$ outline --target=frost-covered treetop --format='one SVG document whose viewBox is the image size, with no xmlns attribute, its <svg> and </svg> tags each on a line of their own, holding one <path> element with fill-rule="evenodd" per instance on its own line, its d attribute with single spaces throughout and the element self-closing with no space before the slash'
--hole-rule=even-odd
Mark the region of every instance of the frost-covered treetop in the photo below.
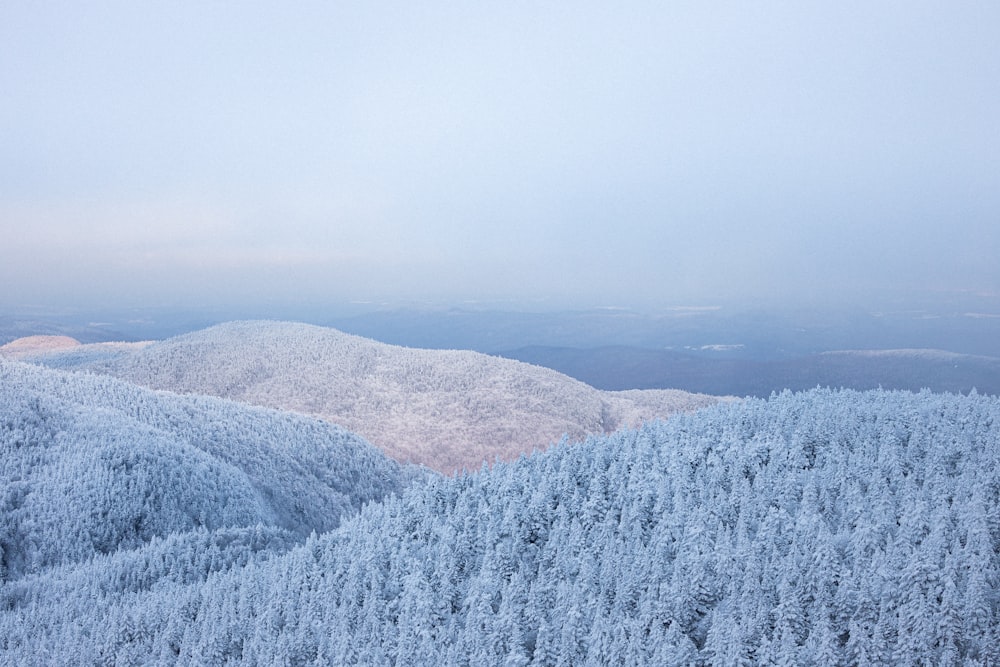
<svg viewBox="0 0 1000 667">
<path fill-rule="evenodd" d="M 1000 399 L 978 396 L 816 390 L 732 403 L 547 451 L 473 475 L 430 479 L 381 502 L 371 503 L 338 527 L 295 546 L 278 534 L 200 529 L 74 566 L 53 568 L 0 587 L 0 664 L 41 656 L 46 664 L 91 664 L 638 665 L 997 665 L 1000 657 Z"/>
<path fill-rule="evenodd" d="M 91 556 L 139 546 L 153 538 L 197 528 L 273 526 L 301 536 L 335 527 L 343 516 L 357 512 L 363 504 L 400 490 L 410 475 L 367 442 L 341 428 L 316 419 L 208 397 L 187 397 L 140 388 L 111 377 L 65 373 L 0 359 L 0 578 L 14 578 L 55 564 L 76 562 Z"/>
</svg>

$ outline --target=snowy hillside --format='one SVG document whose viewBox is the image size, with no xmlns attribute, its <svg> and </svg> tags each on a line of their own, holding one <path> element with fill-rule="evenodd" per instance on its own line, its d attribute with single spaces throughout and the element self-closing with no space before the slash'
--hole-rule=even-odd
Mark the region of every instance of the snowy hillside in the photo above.
<svg viewBox="0 0 1000 667">
<path fill-rule="evenodd" d="M 212 395 L 318 416 L 358 433 L 397 460 L 420 463 L 447 473 L 459 469 L 478 469 L 484 461 L 510 460 L 559 440 L 564 435 L 574 439 L 636 425 L 644 420 L 711 405 L 719 398 L 672 390 L 640 392 L 603 392 L 552 370 L 474 352 L 424 350 L 394 346 L 320 327 L 291 322 L 230 322 L 147 346 L 125 349 L 84 346 L 31 359 L 60 368 L 80 368 L 115 376 L 143 386 L 180 392 Z"/>
<path fill-rule="evenodd" d="M 543 453 L 472 476 L 432 479 L 382 503 L 371 504 L 336 529 L 292 548 L 276 536 L 204 532 L 32 576 L 0 587 L 0 663 L 15 664 L 26 655 L 48 664 L 665 665 L 1000 665 L 1000 400 L 982 396 L 816 390 L 732 403 Z"/>
<path fill-rule="evenodd" d="M 113 378 L 64 373 L 13 362 L 0 361 L 0 579 L 14 579 L 53 565 L 78 562 L 93 556 L 141 546 L 155 538 L 182 531 L 271 525 L 301 537 L 337 526 L 343 516 L 356 513 L 363 504 L 400 490 L 408 473 L 365 441 L 339 428 L 318 420 L 206 397 L 184 397 L 138 388 Z"/>
</svg>

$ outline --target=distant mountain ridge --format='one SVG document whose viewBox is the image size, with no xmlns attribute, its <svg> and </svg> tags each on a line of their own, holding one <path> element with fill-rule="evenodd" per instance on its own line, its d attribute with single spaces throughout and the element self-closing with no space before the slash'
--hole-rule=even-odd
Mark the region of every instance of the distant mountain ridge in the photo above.
<svg viewBox="0 0 1000 667">
<path fill-rule="evenodd" d="M 612 346 L 585 349 L 562 347 L 531 346 L 501 353 L 505 357 L 551 368 L 601 389 L 614 390 L 626 387 L 648 389 L 668 386 L 694 392 L 764 397 L 784 389 L 795 391 L 821 386 L 842 387 L 861 390 L 879 388 L 919 391 L 924 388 L 939 392 L 967 393 L 974 388 L 981 393 L 1000 395 L 1000 358 L 925 349 L 837 350 L 788 359 L 754 360 L 731 357 L 723 353 L 714 358 L 673 350 L 661 350 L 622 346 Z"/>
<path fill-rule="evenodd" d="M 69 336 L 61 335 L 33 335 L 16 339 L 0 346 L 0 357 L 18 358 L 51 352 L 66 350 L 81 345 L 80 341 Z"/>
<path fill-rule="evenodd" d="M 603 392 L 552 370 L 475 352 L 451 350 L 425 350 L 393 346 L 326 328 L 289 322 L 243 321 L 219 325 L 138 348 L 106 350 L 84 346 L 60 353 L 32 357 L 33 362 L 111 375 L 139 385 L 183 393 L 206 394 L 318 416 L 358 433 L 399 461 L 422 463 L 443 472 L 479 468 L 484 461 L 508 460 L 566 437 L 574 440 L 713 404 L 720 398 L 670 390 L 643 392 Z"/>
<path fill-rule="evenodd" d="M 70 368 L 94 361 L 104 361 L 121 354 L 125 354 L 142 348 L 152 343 L 152 341 L 129 342 L 101 342 L 84 344 L 72 337 L 60 335 L 33 335 L 17 339 L 0 346 L 0 359 L 24 360 L 28 361 L 48 359 L 53 360 L 52 366 Z"/>
</svg>

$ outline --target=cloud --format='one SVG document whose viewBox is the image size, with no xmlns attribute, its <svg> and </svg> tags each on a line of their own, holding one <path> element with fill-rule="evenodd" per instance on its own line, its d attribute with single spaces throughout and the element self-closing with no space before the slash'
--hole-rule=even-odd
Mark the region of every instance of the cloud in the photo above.
<svg viewBox="0 0 1000 667">
<path fill-rule="evenodd" d="M 238 16 L 220 6 L 181 1 L 142 8 L 126 3 L 54 12 L 23 4 L 0 9 L 0 126 L 0 274 L 14 299 L 30 287 L 39 298 L 61 298 L 68 287 L 93 294 L 128 282 L 137 299 L 196 292 L 198 276 L 212 292 L 231 285 L 282 290 L 292 299 L 303 287 L 338 295 L 416 293 L 452 298 L 573 296 L 578 302 L 685 301 L 731 295 L 850 294 L 889 284 L 1000 290 L 1000 136 L 994 131 L 1000 98 L 993 80 L 1000 56 L 992 30 L 1000 18 L 993 6 L 899 8 L 857 1 L 825 6 L 709 6 L 579 4 L 570 14 L 555 6 L 351 3 L 258 3 Z"/>
</svg>

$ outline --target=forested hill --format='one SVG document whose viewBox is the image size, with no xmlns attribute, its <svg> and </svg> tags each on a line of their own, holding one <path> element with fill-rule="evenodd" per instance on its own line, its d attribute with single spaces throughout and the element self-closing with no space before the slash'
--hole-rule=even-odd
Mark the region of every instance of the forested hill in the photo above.
<svg viewBox="0 0 1000 667">
<path fill-rule="evenodd" d="M 15 665 L 22 656 L 43 656 L 45 664 L 148 664 L 595 665 L 1000 665 L 1000 400 L 979 396 L 814 390 L 731 403 L 543 453 L 470 476 L 438 478 L 364 510 L 335 529 L 285 553 L 228 546 L 233 569 L 212 573 L 195 557 L 180 560 L 176 552 L 198 554 L 199 544 L 151 545 L 133 556 L 115 555 L 0 587 L 0 661 Z M 169 576 L 155 577 L 163 569 L 162 562 L 174 565 Z"/>
<path fill-rule="evenodd" d="M 143 546 L 153 539 L 184 531 L 263 526 L 287 532 L 292 539 L 337 527 L 342 517 L 356 513 L 362 505 L 401 490 L 412 474 L 357 436 L 319 420 L 207 397 L 186 397 L 142 389 L 113 378 L 65 373 L 0 359 L 0 579 L 9 580 L 59 564 L 79 562 L 93 556 Z"/>
<path fill-rule="evenodd" d="M 31 359 L 48 365 L 109 374 L 143 386 L 180 392 L 212 395 L 319 416 L 359 434 L 398 460 L 420 463 L 448 473 L 458 469 L 478 469 L 484 461 L 510 460 L 559 440 L 564 434 L 573 440 L 716 403 L 719 398 L 673 390 L 630 392 L 603 392 L 549 369 L 469 351 L 422 350 L 389 345 L 322 327 L 294 323 L 253 321 L 228 323 L 142 347 L 81 346 Z"/>
</svg>

